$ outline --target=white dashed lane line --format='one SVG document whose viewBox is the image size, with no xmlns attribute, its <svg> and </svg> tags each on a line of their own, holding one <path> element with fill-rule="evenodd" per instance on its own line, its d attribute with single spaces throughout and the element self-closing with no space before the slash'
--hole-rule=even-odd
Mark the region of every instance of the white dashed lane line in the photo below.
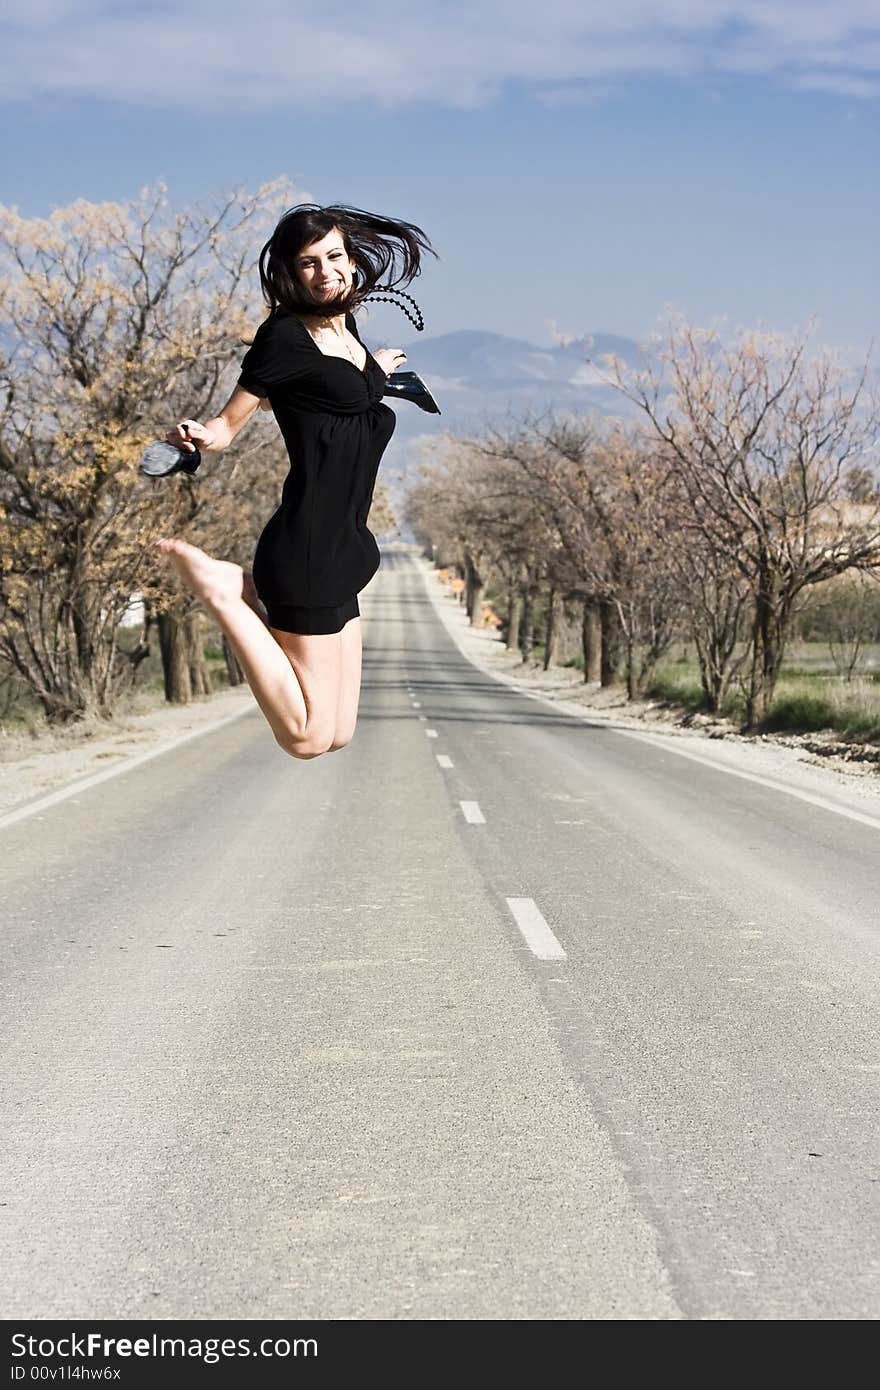
<svg viewBox="0 0 880 1390">
<path fill-rule="evenodd" d="M 567 954 L 532 898 L 505 898 L 507 905 L 526 943 L 536 958 L 543 960 L 567 960 Z M 485 825 L 486 819 L 477 801 L 460 800 L 459 804 L 465 820 L 468 824 Z M 445 754 L 435 754 L 440 769 L 451 770 L 454 766 L 452 758 Z M 438 730 L 425 729 L 426 737 L 439 738 Z M 426 716 L 418 715 L 423 722 Z"/>
<path fill-rule="evenodd" d="M 568 959 L 565 952 L 532 898 L 506 898 L 507 905 L 526 943 L 537 958 L 545 960 L 557 960 Z"/>
<path fill-rule="evenodd" d="M 532 898 L 505 898 L 508 908 L 527 945 L 535 957 L 542 960 L 567 960 L 567 955 Z M 465 821 L 469 824 L 486 825 L 486 819 L 477 801 L 459 801 Z M 452 758 L 445 754 L 435 754 L 437 763 L 442 770 L 452 770 L 454 766 Z M 428 738 L 439 738 L 437 729 L 427 728 L 424 732 Z M 412 698 L 411 702 L 414 710 L 421 710 L 421 703 Z M 426 715 L 418 714 L 419 721 L 426 722 Z M 413 695 L 411 688 L 407 693 Z"/>
</svg>

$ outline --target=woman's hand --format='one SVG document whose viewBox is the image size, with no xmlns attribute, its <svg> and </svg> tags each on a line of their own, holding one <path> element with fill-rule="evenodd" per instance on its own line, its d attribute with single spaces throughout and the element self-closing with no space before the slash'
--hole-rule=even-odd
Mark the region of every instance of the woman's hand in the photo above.
<svg viewBox="0 0 880 1390">
<path fill-rule="evenodd" d="M 197 421 L 189 420 L 183 420 L 175 427 L 166 433 L 165 440 L 186 452 L 193 452 L 200 446 L 209 449 L 215 441 L 214 434 Z"/>
<path fill-rule="evenodd" d="M 402 350 L 394 349 L 380 349 L 372 355 L 388 377 L 396 368 L 403 366 L 406 361 L 406 355 Z"/>
</svg>

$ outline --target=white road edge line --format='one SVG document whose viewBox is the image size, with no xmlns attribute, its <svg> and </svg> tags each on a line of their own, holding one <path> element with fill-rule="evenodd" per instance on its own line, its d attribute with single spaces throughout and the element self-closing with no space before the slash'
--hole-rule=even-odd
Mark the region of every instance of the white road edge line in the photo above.
<svg viewBox="0 0 880 1390">
<path fill-rule="evenodd" d="M 567 954 L 547 923 L 532 898 L 506 898 L 507 905 L 526 943 L 537 958 L 547 960 L 558 960 L 567 959 Z"/>
<path fill-rule="evenodd" d="M 823 797 L 798 789 L 793 788 L 768 777 L 721 765 L 713 760 L 683 749 L 659 743 L 648 735 L 643 735 L 635 731 L 617 729 L 614 731 L 624 736 L 648 743 L 656 749 L 660 748 L 723 773 L 765 786 L 826 810 L 866 825 L 880 832 L 880 819 L 839 805 Z"/>
<path fill-rule="evenodd" d="M 440 767 L 447 770 L 452 769 L 454 765 L 451 758 L 447 755 L 443 754 L 437 754 L 436 759 Z"/>
<path fill-rule="evenodd" d="M 485 824 L 486 820 L 479 806 L 478 802 L 461 800 L 460 805 L 466 821 L 471 824 Z"/>
<path fill-rule="evenodd" d="M 645 742 L 657 750 L 665 750 L 673 754 L 699 763 L 717 772 L 750 781 L 880 831 L 880 819 L 840 805 L 827 799 L 760 775 L 739 770 L 685 750 L 663 740 L 663 735 L 653 736 L 624 728 L 609 721 L 604 727 L 610 732 Z M 466 661 L 477 670 L 510 689 L 544 705 L 562 716 L 578 722 L 590 721 L 589 709 L 582 714 L 576 711 L 560 708 L 559 703 L 535 692 L 514 686 L 510 678 L 476 661 L 465 649 L 443 607 L 441 595 L 436 594 L 430 580 L 431 571 L 416 565 L 416 569 L 421 573 L 425 589 L 445 629 Z"/>
<path fill-rule="evenodd" d="M 122 774 L 126 773 L 197 738 L 221 728 L 247 714 L 254 712 L 258 707 L 253 703 L 238 711 L 202 728 L 190 732 L 177 739 L 135 756 L 101 772 L 74 782 L 23 807 L 0 817 L 0 830 L 50 808 L 71 797 Z"/>
</svg>

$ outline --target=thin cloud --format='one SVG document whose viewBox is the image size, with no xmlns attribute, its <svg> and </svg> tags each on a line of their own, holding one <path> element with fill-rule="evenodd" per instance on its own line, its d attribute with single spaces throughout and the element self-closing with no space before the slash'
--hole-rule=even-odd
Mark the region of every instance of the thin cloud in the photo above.
<svg viewBox="0 0 880 1390">
<path fill-rule="evenodd" d="M 880 80 L 873 80 L 842 73 L 805 74 L 795 79 L 794 84 L 798 89 L 826 92 L 846 96 L 869 99 L 880 96 Z"/>
<path fill-rule="evenodd" d="M 28 11 L 2 21 L 5 103 L 71 98 L 100 98 L 145 107 L 235 112 L 287 109 L 326 110 L 329 104 L 353 104 L 390 112 L 422 104 L 464 109 L 489 106 L 513 82 L 549 105 L 605 99 L 627 80 L 649 76 L 685 79 L 742 74 L 760 76 L 792 88 L 866 99 L 877 97 L 880 78 L 880 33 L 875 0 L 652 0 L 543 0 L 536 15 L 532 0 L 447 0 L 441 7 L 389 7 L 386 0 L 362 0 L 356 8 L 336 0 L 266 0 L 249 14 L 234 0 L 183 0 L 174 7 L 165 0 L 32 0 Z"/>
</svg>

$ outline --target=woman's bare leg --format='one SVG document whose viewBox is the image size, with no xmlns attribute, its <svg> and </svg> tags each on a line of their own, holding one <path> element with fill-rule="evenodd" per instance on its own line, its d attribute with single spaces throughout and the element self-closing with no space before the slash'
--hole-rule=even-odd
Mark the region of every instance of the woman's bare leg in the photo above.
<svg viewBox="0 0 880 1390">
<path fill-rule="evenodd" d="M 154 547 L 166 557 L 227 635 L 251 689 L 279 745 L 294 756 L 306 758 L 328 751 L 333 739 L 338 701 L 340 666 L 340 634 L 323 637 L 302 637 L 270 630 L 243 598 L 244 574 L 240 566 L 211 558 L 204 551 L 183 541 L 167 539 L 156 542 Z"/>
<path fill-rule="evenodd" d="M 334 739 L 342 670 L 341 653 L 341 633 L 303 635 L 270 628 L 269 632 L 285 655 L 296 677 L 306 705 L 309 743 L 324 752 L 331 750 Z"/>
<path fill-rule="evenodd" d="M 243 575 L 243 584 L 242 597 L 245 603 L 254 611 L 264 624 L 268 626 L 267 612 L 258 595 L 252 574 L 245 571 Z"/>
<path fill-rule="evenodd" d="M 349 620 L 339 635 L 341 640 L 341 667 L 335 729 L 330 751 L 335 751 L 347 745 L 354 735 L 357 719 L 361 686 L 362 660 L 362 642 L 361 621 L 360 617 Z"/>
</svg>

